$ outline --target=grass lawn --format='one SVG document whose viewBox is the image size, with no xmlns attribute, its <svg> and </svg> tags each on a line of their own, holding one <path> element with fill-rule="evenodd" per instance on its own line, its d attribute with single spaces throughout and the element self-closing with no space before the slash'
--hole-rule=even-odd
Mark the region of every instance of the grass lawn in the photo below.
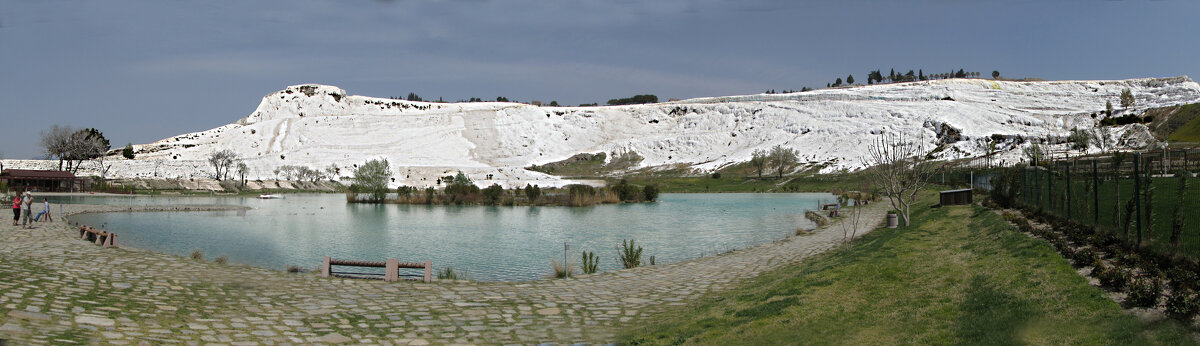
<svg viewBox="0 0 1200 346">
<path fill-rule="evenodd" d="M 1181 142 L 1200 143 L 1200 104 L 1189 104 L 1191 105 L 1182 106 L 1180 110 L 1180 114 L 1175 115 L 1183 119 L 1191 119 L 1168 136 L 1168 140 L 1172 142 Z"/>
<path fill-rule="evenodd" d="M 1055 344 L 1194 344 L 1186 328 L 1170 320 L 1146 323 L 1122 311 L 1116 303 L 1106 298 L 1101 289 L 1091 286 L 1047 244 L 1017 232 L 994 213 L 973 205 L 931 209 L 935 196 L 929 192 L 914 209 L 913 226 L 896 229 L 880 229 L 858 240 L 852 249 L 832 251 L 798 264 L 772 271 L 721 294 L 710 295 L 684 308 L 654 317 L 622 336 L 621 343 L 676 344 L 1008 344 L 1018 343 Z"/>
</svg>

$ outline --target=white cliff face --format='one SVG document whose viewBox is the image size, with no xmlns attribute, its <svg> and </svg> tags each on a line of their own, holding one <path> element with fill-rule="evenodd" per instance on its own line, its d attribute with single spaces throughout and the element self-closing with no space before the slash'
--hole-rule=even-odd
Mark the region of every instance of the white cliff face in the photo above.
<svg viewBox="0 0 1200 346">
<path fill-rule="evenodd" d="M 657 104 L 601 107 L 542 107 L 513 103 L 428 103 L 349 95 L 338 87 L 312 84 L 292 86 L 266 96 L 254 112 L 234 123 L 206 131 L 186 134 L 136 146 L 137 160 L 110 157 L 108 177 L 203 178 L 213 175 L 206 158 L 217 150 L 231 149 L 251 167 L 248 179 L 275 179 L 274 169 L 286 165 L 323 169 L 333 164 L 342 168 L 341 176 L 349 176 L 353 167 L 370 159 L 386 158 L 397 176 L 392 185 L 432 186 L 438 178 L 463 170 L 481 185 L 523 186 L 528 183 L 555 187 L 569 182 L 522 167 L 559 161 L 581 152 L 636 153 L 643 158 L 639 168 L 681 163 L 705 172 L 749 159 L 753 151 L 780 145 L 798 150 L 803 164 L 821 167 L 823 172 L 859 169 L 868 144 L 884 132 L 926 142 L 926 151 L 944 145 L 935 155 L 945 160 L 985 155 L 989 137 L 1001 135 L 999 160 L 1016 161 L 1027 139 L 1066 137 L 1073 128 L 1092 129 L 1097 121 L 1090 114 L 1103 111 L 1107 100 L 1119 108 L 1119 93 L 1128 88 L 1136 96 L 1136 108 L 1125 112 L 1200 101 L 1200 85 L 1185 77 L 1172 78 L 1107 81 L 1010 82 L 978 79 L 956 79 L 819 90 L 801 93 L 703 98 Z M 1118 127 L 1115 138 L 1134 144 L 1146 140 L 1143 126 Z"/>
</svg>

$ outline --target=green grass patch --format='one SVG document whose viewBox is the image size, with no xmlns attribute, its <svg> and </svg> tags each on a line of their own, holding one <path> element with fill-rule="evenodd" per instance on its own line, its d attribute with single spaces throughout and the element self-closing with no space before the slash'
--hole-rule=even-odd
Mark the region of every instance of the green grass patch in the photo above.
<svg viewBox="0 0 1200 346">
<path fill-rule="evenodd" d="M 1191 119 L 1173 131 L 1168 137 L 1169 142 L 1181 142 L 1200 143 L 1200 104 L 1191 104 L 1182 107 L 1174 116 L 1183 119 Z"/>
<path fill-rule="evenodd" d="M 1098 220 L 1097 229 L 1125 237 L 1124 228 L 1126 222 L 1125 205 L 1134 195 L 1135 189 L 1133 178 L 1112 179 L 1102 175 L 1099 180 L 1098 197 L 1092 190 L 1093 181 L 1090 174 L 1073 176 L 1069 185 L 1064 176 L 1055 176 L 1052 182 L 1046 173 L 1041 172 L 1035 177 L 1031 174 L 1025 176 L 1024 198 L 1020 202 L 1051 214 L 1070 218 L 1084 224 L 1092 225 Z M 1175 209 L 1179 208 L 1184 224 L 1184 231 L 1180 238 L 1179 254 L 1192 258 L 1200 258 L 1200 236 L 1193 232 L 1200 223 L 1200 192 L 1200 179 L 1189 177 L 1183 200 L 1179 199 L 1179 179 L 1174 177 L 1159 177 L 1150 179 L 1154 188 L 1151 216 L 1147 218 L 1144 211 L 1147 205 L 1144 198 L 1142 205 L 1142 225 L 1150 230 L 1143 233 L 1143 242 L 1156 251 L 1171 253 L 1170 237 Z M 1130 226 L 1129 239 L 1136 239 L 1136 213 Z"/>
<path fill-rule="evenodd" d="M 1145 323 L 1124 312 L 1098 288 L 1091 286 L 1047 244 L 1019 233 L 993 212 L 972 205 L 931 209 L 935 196 L 928 192 L 914 210 L 912 226 L 898 229 L 880 229 L 861 238 L 852 249 L 833 251 L 797 264 L 768 272 L 729 291 L 708 296 L 682 309 L 657 315 L 621 336 L 622 343 L 643 344 L 1004 344 L 1026 343 L 1047 344 L 1099 344 L 1194 343 L 1186 329 L 1171 321 Z"/>
</svg>

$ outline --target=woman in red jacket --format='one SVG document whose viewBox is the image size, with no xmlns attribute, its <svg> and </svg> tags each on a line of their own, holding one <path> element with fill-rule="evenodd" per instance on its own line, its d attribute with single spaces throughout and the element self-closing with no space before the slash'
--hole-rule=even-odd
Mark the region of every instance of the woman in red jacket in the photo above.
<svg viewBox="0 0 1200 346">
<path fill-rule="evenodd" d="M 17 226 L 21 211 L 20 206 L 21 200 L 20 195 L 16 195 L 13 200 L 13 211 L 14 215 L 13 222 L 13 226 Z"/>
</svg>

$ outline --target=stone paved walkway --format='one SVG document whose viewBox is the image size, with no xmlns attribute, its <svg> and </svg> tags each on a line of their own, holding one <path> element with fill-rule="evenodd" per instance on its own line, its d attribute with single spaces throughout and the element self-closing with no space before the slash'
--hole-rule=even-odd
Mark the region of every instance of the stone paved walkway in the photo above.
<svg viewBox="0 0 1200 346">
<path fill-rule="evenodd" d="M 362 343 L 383 344 L 470 343 L 611 342 L 619 328 L 755 276 L 764 271 L 796 262 L 839 245 L 843 234 L 836 224 L 814 233 L 719 255 L 675 263 L 604 273 L 572 279 L 525 282 L 396 282 L 322 278 L 314 274 L 296 274 L 235 264 L 224 265 L 132 248 L 103 248 L 75 238 L 76 233 L 64 222 L 38 223 L 35 229 L 22 229 L 3 222 L 0 228 L 0 338 L 28 343 L 193 344 L 303 344 Z M 882 202 L 863 208 L 868 231 L 883 219 L 886 208 Z M 125 207 L 67 205 L 68 213 L 130 211 Z M 210 209 L 203 206 L 175 206 L 169 209 Z"/>
</svg>

